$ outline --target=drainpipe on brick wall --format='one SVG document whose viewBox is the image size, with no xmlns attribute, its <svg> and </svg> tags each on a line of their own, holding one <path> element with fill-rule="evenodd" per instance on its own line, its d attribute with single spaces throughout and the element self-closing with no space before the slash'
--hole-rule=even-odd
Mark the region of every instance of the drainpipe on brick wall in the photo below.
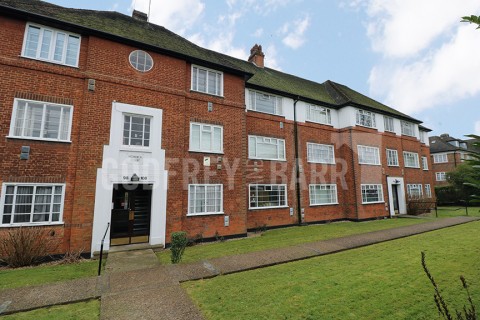
<svg viewBox="0 0 480 320">
<path fill-rule="evenodd" d="M 455 150 L 453 154 L 454 158 L 454 168 L 458 167 L 457 166 L 456 153 L 456 152 Z"/>
<path fill-rule="evenodd" d="M 297 206 L 298 224 L 300 225 L 303 223 L 302 218 L 301 205 L 301 201 L 300 194 L 301 196 L 300 187 L 300 170 L 299 157 L 298 136 L 298 132 L 297 115 L 296 106 L 299 100 L 298 96 L 294 101 L 294 142 L 295 152 L 296 180 L 295 185 L 297 201 Z"/>
<path fill-rule="evenodd" d="M 352 168 L 354 193 L 355 203 L 354 207 L 355 209 L 355 213 L 357 220 L 359 219 L 358 214 L 358 204 L 357 187 L 356 172 L 355 167 L 354 150 L 353 145 L 352 128 L 350 128 L 349 131 L 350 146 L 352 157 Z"/>
</svg>

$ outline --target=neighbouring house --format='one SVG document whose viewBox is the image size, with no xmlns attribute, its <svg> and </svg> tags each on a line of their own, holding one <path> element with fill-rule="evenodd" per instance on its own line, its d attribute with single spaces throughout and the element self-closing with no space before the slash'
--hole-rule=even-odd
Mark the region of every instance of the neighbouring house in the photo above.
<svg viewBox="0 0 480 320">
<path fill-rule="evenodd" d="M 448 134 L 442 134 L 439 136 L 435 136 L 429 137 L 430 145 L 430 150 L 432 166 L 432 170 L 434 173 L 435 183 L 434 181 L 435 186 L 443 186 L 448 185 L 447 178 L 447 173 L 455 170 L 458 165 L 471 158 L 469 153 L 472 151 L 478 151 L 472 144 L 477 140 L 473 139 L 460 139 L 452 137 Z"/>
<path fill-rule="evenodd" d="M 186 230 L 190 237 L 245 237 L 247 230 L 340 220 L 358 221 L 406 214 L 408 196 L 433 198 L 433 178 L 427 129 L 417 120 L 334 81 L 318 83 L 266 67 L 262 47 L 255 44 L 247 61 L 241 60 L 200 47 L 160 26 L 149 23 L 145 14 L 135 11 L 131 17 L 115 12 L 71 9 L 36 0 L 0 0 L 0 39 L 0 105 L 2 112 L 0 127 L 2 156 L 0 160 L 0 233 L 22 226 L 41 226 L 50 229 L 60 244 L 58 252 L 82 248 L 93 254 L 99 251 L 102 238 L 106 232 L 105 247 L 142 243 L 154 246 L 168 245 L 172 231 Z"/>
</svg>

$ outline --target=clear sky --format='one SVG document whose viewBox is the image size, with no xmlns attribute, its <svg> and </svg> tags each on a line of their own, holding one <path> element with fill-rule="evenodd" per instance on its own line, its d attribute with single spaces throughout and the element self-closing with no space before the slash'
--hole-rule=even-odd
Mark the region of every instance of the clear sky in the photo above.
<svg viewBox="0 0 480 320">
<path fill-rule="evenodd" d="M 480 134 L 480 32 L 472 25 L 460 22 L 462 16 L 480 13 L 480 0 L 246 0 L 151 0 L 150 22 L 161 25 L 199 45 L 243 59 L 247 59 L 250 48 L 256 43 L 263 46 L 267 66 L 321 83 L 330 80 L 344 84 L 377 100 L 423 121 L 425 125 L 433 130 L 432 135 L 446 133 L 459 138 L 471 133 Z M 148 13 L 149 0 L 48 0 L 53 3 L 68 7 L 102 10 L 113 10 L 130 15 L 133 8 Z"/>
</svg>

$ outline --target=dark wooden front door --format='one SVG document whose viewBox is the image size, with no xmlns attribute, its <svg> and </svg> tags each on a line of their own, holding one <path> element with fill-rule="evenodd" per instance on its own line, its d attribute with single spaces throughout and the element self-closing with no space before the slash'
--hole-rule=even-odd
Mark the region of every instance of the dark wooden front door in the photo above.
<svg viewBox="0 0 480 320">
<path fill-rule="evenodd" d="M 143 184 L 115 184 L 113 192 L 111 218 L 111 245 L 123 245 L 128 244 L 149 242 L 150 228 L 151 194 L 151 185 Z"/>
</svg>

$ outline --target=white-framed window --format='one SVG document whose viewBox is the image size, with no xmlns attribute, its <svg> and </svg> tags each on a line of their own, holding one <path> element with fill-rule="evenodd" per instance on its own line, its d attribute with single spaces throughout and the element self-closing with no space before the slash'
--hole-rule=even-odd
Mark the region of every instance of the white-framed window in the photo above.
<svg viewBox="0 0 480 320">
<path fill-rule="evenodd" d="M 188 189 L 188 215 L 198 215 L 219 214 L 223 214 L 223 184 L 189 184 Z"/>
<path fill-rule="evenodd" d="M 22 52 L 22 56 L 34 59 L 75 67 L 77 67 L 79 58 L 81 37 L 78 35 L 63 31 L 30 23 L 27 23 L 26 28 Z"/>
<path fill-rule="evenodd" d="M 215 70 L 209 69 L 203 67 L 192 65 L 192 71 L 191 88 L 192 90 L 213 95 L 223 96 L 223 73 Z"/>
<path fill-rule="evenodd" d="M 369 111 L 361 110 L 357 110 L 356 115 L 356 124 L 361 126 L 373 128 L 376 128 L 375 114 Z"/>
<path fill-rule="evenodd" d="M 135 50 L 130 53 L 129 57 L 129 61 L 132 67 L 141 72 L 146 72 L 150 71 L 153 67 L 153 60 L 151 56 L 146 52 L 142 50 Z"/>
<path fill-rule="evenodd" d="M 249 209 L 261 209 L 272 208 L 287 207 L 287 186 L 284 184 L 250 184 L 249 187 Z"/>
<path fill-rule="evenodd" d="M 419 168 L 419 160 L 418 153 L 404 151 L 403 153 L 404 161 L 404 165 L 405 167 L 414 168 Z"/>
<path fill-rule="evenodd" d="M 10 129 L 9 137 L 39 140 L 43 140 L 65 142 L 69 142 L 70 138 L 73 110 L 73 106 L 69 105 L 63 105 L 51 103 L 19 99 L 15 99 Z"/>
<path fill-rule="evenodd" d="M 259 136 L 249 135 L 249 158 L 252 159 L 278 160 L 286 160 L 285 151 L 285 140 L 281 139 Z"/>
<path fill-rule="evenodd" d="M 150 137 L 151 121 L 151 117 L 141 115 L 129 114 L 123 114 L 124 121 L 123 134 L 123 145 L 127 146 L 146 147 L 150 147 Z"/>
<path fill-rule="evenodd" d="M 395 132 L 394 123 L 394 119 L 391 117 L 387 116 L 383 116 L 384 120 L 384 130 L 388 132 Z"/>
<path fill-rule="evenodd" d="M 11 183 L 4 183 L 2 187 L 1 207 L 2 211 L 1 226 L 7 226 L 16 225 L 57 224 L 62 222 L 65 184 L 45 184 Z"/>
<path fill-rule="evenodd" d="M 415 128 L 413 123 L 401 120 L 401 131 L 402 135 L 410 136 L 415 137 Z"/>
<path fill-rule="evenodd" d="M 337 188 L 335 184 L 311 184 L 309 187 L 310 206 L 321 205 L 327 205 L 338 204 L 337 195 Z"/>
<path fill-rule="evenodd" d="M 425 189 L 425 194 L 427 198 L 432 198 L 432 195 L 431 188 L 430 184 L 426 184 L 424 185 Z"/>
<path fill-rule="evenodd" d="M 387 161 L 387 165 L 390 166 L 399 166 L 398 157 L 398 151 L 393 149 L 386 149 Z"/>
<path fill-rule="evenodd" d="M 442 153 L 440 154 L 435 154 L 433 155 L 433 159 L 434 163 L 447 163 L 448 161 L 448 155 L 446 153 Z"/>
<path fill-rule="evenodd" d="M 446 181 L 446 172 L 437 172 L 435 173 L 436 177 L 436 181 Z"/>
<path fill-rule="evenodd" d="M 194 151 L 210 153 L 223 153 L 223 126 L 198 123 L 190 122 L 190 151 Z"/>
<path fill-rule="evenodd" d="M 309 121 L 317 123 L 331 125 L 331 110 L 327 108 L 319 106 L 313 105 L 308 105 L 307 108 L 306 120 Z"/>
<path fill-rule="evenodd" d="M 274 95 L 248 89 L 249 98 L 248 105 L 248 109 L 251 110 L 264 113 L 283 116 L 282 97 Z"/>
<path fill-rule="evenodd" d="M 358 145 L 357 148 L 358 152 L 359 162 L 360 164 L 379 165 L 380 165 L 380 159 L 379 148 L 377 147 L 372 147 L 360 145 Z"/>
<path fill-rule="evenodd" d="M 421 184 L 407 184 L 407 193 L 410 198 L 415 198 L 417 199 L 422 197 L 423 195 L 423 189 Z"/>
<path fill-rule="evenodd" d="M 335 164 L 334 147 L 333 145 L 329 145 L 312 143 L 307 143 L 307 161 L 309 162 L 316 163 Z"/>
<path fill-rule="evenodd" d="M 362 198 L 362 204 L 375 203 L 379 203 L 384 202 L 383 193 L 383 186 L 380 184 L 362 184 L 361 186 Z"/>
<path fill-rule="evenodd" d="M 423 156 L 422 157 L 422 166 L 423 170 L 428 170 L 428 161 L 427 157 Z"/>
</svg>

